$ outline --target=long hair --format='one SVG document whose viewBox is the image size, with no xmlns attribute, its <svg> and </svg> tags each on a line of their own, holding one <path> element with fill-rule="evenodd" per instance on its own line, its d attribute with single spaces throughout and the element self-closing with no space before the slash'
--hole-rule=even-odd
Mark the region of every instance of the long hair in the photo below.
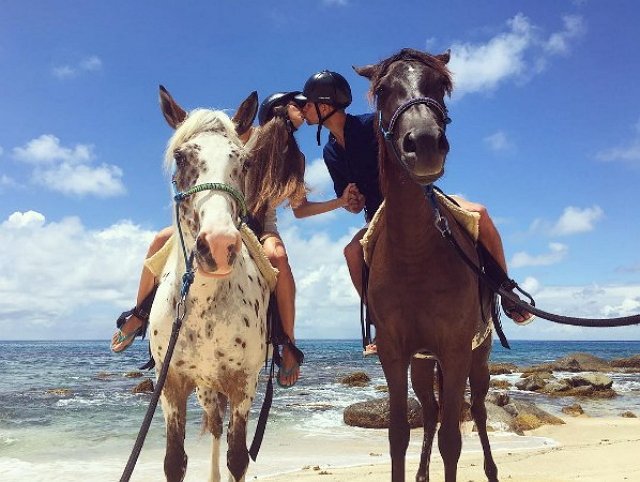
<svg viewBox="0 0 640 482">
<path fill-rule="evenodd" d="M 270 206 L 276 207 L 285 201 L 294 206 L 300 203 L 307 194 L 307 189 L 304 182 L 305 159 L 288 125 L 287 105 L 274 107 L 274 116 L 252 136 L 248 150 L 249 158 L 245 164 L 250 171 L 246 187 L 246 193 L 249 213 L 262 221 L 265 213 Z"/>
</svg>

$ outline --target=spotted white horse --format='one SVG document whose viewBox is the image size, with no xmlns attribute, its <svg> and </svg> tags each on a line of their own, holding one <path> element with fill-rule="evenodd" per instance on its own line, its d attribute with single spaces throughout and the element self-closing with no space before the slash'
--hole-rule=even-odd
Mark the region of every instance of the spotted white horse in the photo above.
<svg viewBox="0 0 640 482">
<path fill-rule="evenodd" d="M 187 397 L 195 390 L 203 410 L 205 427 L 213 436 L 210 482 L 220 480 L 219 455 L 224 416 L 229 403 L 230 411 L 227 438 L 228 445 L 227 462 L 231 481 L 244 481 L 249 459 L 246 443 L 247 417 L 256 392 L 259 371 L 265 359 L 265 325 L 269 290 L 266 282 L 242 241 L 238 228 L 240 208 L 238 200 L 226 190 L 204 190 L 190 196 L 181 202 L 173 227 L 182 227 L 186 249 L 194 252 L 196 275 L 185 305 L 186 313 L 170 364 L 161 402 L 166 424 L 166 448 L 164 471 L 168 481 L 182 481 L 186 473 L 187 457 L 184 448 Z M 175 132 L 169 142 L 166 154 L 166 165 L 175 166 L 174 181 L 179 192 L 206 183 L 219 183 L 243 192 L 243 144 L 238 136 L 250 129 L 257 110 L 257 96 L 254 92 L 243 102 L 232 120 L 222 111 L 197 109 L 187 114 L 161 86 L 160 97 L 164 117 Z M 164 269 L 150 316 L 150 336 L 151 350 L 158 372 L 164 361 L 181 289 L 181 279 L 186 269 L 180 242 L 175 242 Z"/>
</svg>

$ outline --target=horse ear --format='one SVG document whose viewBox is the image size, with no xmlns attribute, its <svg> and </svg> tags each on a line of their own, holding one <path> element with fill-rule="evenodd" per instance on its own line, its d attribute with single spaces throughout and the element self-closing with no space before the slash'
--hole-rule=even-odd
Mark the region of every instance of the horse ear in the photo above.
<svg viewBox="0 0 640 482">
<path fill-rule="evenodd" d="M 249 130 L 253 123 L 257 114 L 258 108 L 258 96 L 256 91 L 253 91 L 240 105 L 232 119 L 236 126 L 236 133 L 240 136 L 247 132 Z"/>
<path fill-rule="evenodd" d="M 174 129 L 186 119 L 187 115 L 185 110 L 181 108 L 166 89 L 163 85 L 159 85 L 160 93 L 159 95 L 160 99 L 161 109 L 166 120 L 170 126 Z"/>
<path fill-rule="evenodd" d="M 377 69 L 377 65 L 372 64 L 360 67 L 352 66 L 352 67 L 356 73 L 370 80 L 371 80 Z"/>
<path fill-rule="evenodd" d="M 446 65 L 450 60 L 451 49 L 447 49 L 444 53 L 435 56 L 436 58 Z"/>
</svg>

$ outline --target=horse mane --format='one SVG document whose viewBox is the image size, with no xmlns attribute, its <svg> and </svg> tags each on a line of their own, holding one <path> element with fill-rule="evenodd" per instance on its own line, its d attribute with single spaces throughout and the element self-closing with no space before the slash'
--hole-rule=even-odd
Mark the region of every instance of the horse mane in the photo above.
<svg viewBox="0 0 640 482">
<path fill-rule="evenodd" d="M 434 70 L 443 77 L 445 93 L 450 96 L 453 88 L 452 74 L 444 62 L 437 57 L 428 53 L 408 48 L 404 48 L 392 56 L 378 63 L 374 72 L 370 80 L 371 84 L 369 95 L 373 98 L 380 85 L 382 79 L 386 76 L 387 72 L 392 64 L 398 61 L 402 61 L 419 62 Z M 386 143 L 380 131 L 379 118 L 377 115 L 374 121 L 378 146 L 379 181 L 381 192 L 385 198 L 388 191 L 388 179 L 386 173 Z"/>
<path fill-rule="evenodd" d="M 174 153 L 180 146 L 198 134 L 205 132 L 222 132 L 228 137 L 230 141 L 240 147 L 244 146 L 243 145 L 236 132 L 234 123 L 225 112 L 219 110 L 199 109 L 194 109 L 178 127 L 168 142 L 165 154 L 165 167 L 167 171 L 170 171 L 173 165 Z"/>
</svg>

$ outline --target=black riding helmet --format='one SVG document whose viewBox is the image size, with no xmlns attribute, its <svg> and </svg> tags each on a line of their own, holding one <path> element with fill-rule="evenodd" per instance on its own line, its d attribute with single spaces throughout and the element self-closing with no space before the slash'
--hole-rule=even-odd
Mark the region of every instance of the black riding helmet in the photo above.
<svg viewBox="0 0 640 482">
<path fill-rule="evenodd" d="M 314 103 L 319 122 L 318 123 L 317 140 L 319 146 L 320 144 L 320 133 L 323 123 L 340 109 L 344 109 L 352 103 L 352 96 L 350 87 L 347 81 L 341 74 L 327 70 L 323 70 L 313 75 L 306 81 L 303 92 L 303 96 L 310 102 Z M 328 104 L 334 107 L 334 110 L 324 117 L 321 116 L 319 108 L 320 103 Z"/>
<path fill-rule="evenodd" d="M 288 103 L 294 101 L 301 109 L 306 102 L 306 99 L 302 98 L 300 91 L 293 91 L 291 92 L 280 92 L 274 93 L 267 97 L 261 104 L 258 113 L 258 121 L 260 126 L 265 125 L 273 116 L 275 107 L 287 105 Z"/>
</svg>

